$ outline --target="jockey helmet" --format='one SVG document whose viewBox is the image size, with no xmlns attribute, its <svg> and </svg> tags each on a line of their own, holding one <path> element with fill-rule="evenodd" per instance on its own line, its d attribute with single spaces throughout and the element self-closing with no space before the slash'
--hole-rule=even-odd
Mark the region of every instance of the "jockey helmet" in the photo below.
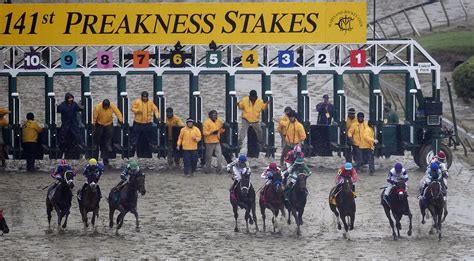
<svg viewBox="0 0 474 261">
<path fill-rule="evenodd" d="M 135 170 L 138 169 L 138 165 L 136 161 L 135 160 L 131 160 L 129 164 L 129 166 L 131 170 Z"/>
<path fill-rule="evenodd" d="M 300 157 L 299 157 L 295 160 L 295 164 L 304 164 L 304 159 Z"/>
<path fill-rule="evenodd" d="M 395 171 L 397 172 L 401 172 L 403 167 L 401 163 L 396 163 L 394 166 Z"/>
<path fill-rule="evenodd" d="M 97 160 L 95 158 L 91 158 L 89 161 L 89 165 L 94 166 L 98 165 L 97 164 Z"/>
<path fill-rule="evenodd" d="M 62 159 L 60 160 L 59 161 L 59 165 L 62 166 L 68 166 L 67 160 L 63 159 Z"/>
<path fill-rule="evenodd" d="M 301 147 L 300 145 L 296 145 L 293 150 L 293 154 L 296 155 L 301 153 L 302 152 Z"/>
<path fill-rule="evenodd" d="M 240 163 L 241 161 L 242 163 L 247 161 L 247 159 L 245 155 L 243 154 L 241 154 L 238 159 Z"/>
<path fill-rule="evenodd" d="M 271 162 L 269 165 L 269 169 L 274 170 L 278 169 L 277 168 L 277 164 L 275 162 Z"/>
<path fill-rule="evenodd" d="M 432 171 L 438 171 L 439 167 L 439 165 L 437 163 L 433 162 L 432 164 L 431 162 L 430 169 Z"/>
<path fill-rule="evenodd" d="M 353 166 L 352 167 L 352 163 L 348 162 L 347 163 L 346 162 L 344 166 L 345 170 L 352 170 Z"/>
<path fill-rule="evenodd" d="M 443 151 L 439 151 L 438 155 L 437 156 L 437 157 L 440 161 L 444 161 L 446 159 L 446 155 Z"/>
</svg>

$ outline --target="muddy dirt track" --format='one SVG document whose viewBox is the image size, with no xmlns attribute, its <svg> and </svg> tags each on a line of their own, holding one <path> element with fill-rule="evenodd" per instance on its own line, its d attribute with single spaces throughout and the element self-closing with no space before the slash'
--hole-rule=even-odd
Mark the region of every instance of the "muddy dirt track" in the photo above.
<svg viewBox="0 0 474 261">
<path fill-rule="evenodd" d="M 416 187 L 422 173 L 411 167 L 409 184 L 410 204 L 413 214 L 413 234 L 410 238 L 406 234 L 408 225 L 406 217 L 402 218 L 403 236 L 398 242 L 393 242 L 389 225 L 380 203 L 380 187 L 385 184 L 386 170 L 394 161 L 379 159 L 375 176 L 369 176 L 364 172 L 359 175 L 356 222 L 349 241 L 342 239 L 342 233 L 338 231 L 327 202 L 327 195 L 334 182 L 335 169 L 339 159 L 316 158 L 309 160 L 314 174 L 307 180 L 310 193 L 305 211 L 301 237 L 296 237 L 294 221 L 290 227 L 281 219 L 279 233 L 252 231 L 246 235 L 242 211 L 239 218 L 241 232 L 233 232 L 234 220 L 228 199 L 228 189 L 231 183 L 230 176 L 199 172 L 194 178 L 185 178 L 179 170 L 168 171 L 161 168 L 149 169 L 151 161 L 140 161 L 145 167 L 147 194 L 139 197 L 140 232 L 136 232 L 133 214 L 126 216 L 124 225 L 118 234 L 108 228 L 108 206 L 105 200 L 101 200 L 101 210 L 96 234 L 90 228 L 84 232 L 76 199 L 74 199 L 67 229 L 63 232 L 58 232 L 55 226 L 53 232 L 48 232 L 45 208 L 45 191 L 40 189 L 52 181 L 47 172 L 28 174 L 21 172 L 0 172 L 0 203 L 10 228 L 10 233 L 0 238 L 0 259 L 11 258 L 128 258 L 235 258 L 255 259 L 296 258 L 375 258 L 379 259 L 394 258 L 410 259 L 415 258 L 474 258 L 474 229 L 472 196 L 474 198 L 473 176 L 468 167 L 457 163 L 453 165 L 449 182 L 449 214 L 443 226 L 443 241 L 438 243 L 436 235 L 428 235 L 430 221 L 422 226 L 416 198 Z M 109 170 L 103 176 L 100 183 L 104 196 L 119 181 L 119 170 Z M 252 181 L 256 190 L 264 183 L 259 177 L 264 159 L 250 160 L 254 171 Z M 75 191 L 81 187 L 84 180 L 80 174 L 76 179 Z M 267 232 L 272 227 L 267 210 Z M 261 215 L 257 210 L 258 225 L 262 228 Z M 121 161 L 117 160 L 114 164 L 118 167 Z"/>
</svg>

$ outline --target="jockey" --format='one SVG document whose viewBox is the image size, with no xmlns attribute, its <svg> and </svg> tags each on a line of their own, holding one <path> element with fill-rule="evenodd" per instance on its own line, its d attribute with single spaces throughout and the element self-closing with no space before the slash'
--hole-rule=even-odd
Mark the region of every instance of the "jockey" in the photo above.
<svg viewBox="0 0 474 261">
<path fill-rule="evenodd" d="M 266 170 L 261 174 L 261 178 L 265 179 L 266 181 L 265 185 L 270 184 L 272 179 L 273 179 L 273 175 L 281 172 L 280 168 L 279 168 L 275 162 L 271 162 Z"/>
<path fill-rule="evenodd" d="M 72 168 L 65 159 L 62 159 L 58 161 L 58 164 L 55 170 L 51 175 L 52 178 L 56 179 L 56 181 L 53 187 L 54 187 L 61 182 L 64 178 L 64 173 L 67 171 L 71 171 L 73 172 L 73 176 L 76 176 L 76 174 L 73 170 Z M 74 185 L 72 184 L 71 190 L 72 189 Z"/>
<path fill-rule="evenodd" d="M 104 168 L 103 164 L 97 162 L 96 158 L 91 158 L 88 163 L 84 169 L 83 174 L 86 178 L 86 180 L 83 186 L 78 195 L 78 199 L 81 200 L 83 193 L 85 189 L 89 183 L 95 182 L 97 185 L 99 196 L 100 199 L 102 196 L 100 188 L 98 185 L 99 180 L 102 174 L 103 174 Z"/>
<path fill-rule="evenodd" d="M 406 183 L 408 180 L 408 174 L 405 168 L 404 169 L 401 163 L 396 163 L 393 168 L 389 171 L 387 178 L 388 183 L 384 191 L 384 199 L 388 204 L 388 197 L 391 191 L 396 184 L 400 179 L 402 180 Z"/>
<path fill-rule="evenodd" d="M 233 193 L 235 187 L 241 179 L 242 178 L 242 174 L 246 174 L 250 175 L 250 169 L 247 165 L 247 159 L 245 155 L 241 154 L 238 159 L 232 162 L 227 165 L 227 171 L 230 172 L 232 171 L 233 177 L 232 175 L 233 182 L 234 180 L 233 184 L 230 189 L 230 192 Z"/>
<path fill-rule="evenodd" d="M 336 205 L 336 196 L 337 194 L 340 190 L 344 182 L 344 178 L 347 177 L 351 177 L 353 184 L 357 182 L 358 179 L 356 170 L 350 162 L 346 162 L 344 165 L 339 168 L 338 173 L 335 180 L 336 186 L 333 192 L 330 196 L 330 202 L 332 205 Z M 352 192 L 354 198 L 358 197 L 357 196 L 355 192 L 355 185 L 353 185 Z"/>
<path fill-rule="evenodd" d="M 426 172 L 426 174 L 421 181 L 420 188 L 420 194 L 419 198 L 424 199 L 425 199 L 425 191 L 426 189 L 430 184 L 433 180 L 438 180 L 442 183 L 443 182 L 442 178 L 443 176 L 438 164 L 433 162 L 430 165 Z"/>
<path fill-rule="evenodd" d="M 438 164 L 443 176 L 443 181 L 446 188 L 447 186 L 447 179 L 449 176 L 448 169 L 447 171 L 446 154 L 442 151 L 440 150 L 438 154 L 432 157 L 430 163 L 436 163 Z"/>
<path fill-rule="evenodd" d="M 126 167 L 125 167 L 120 176 L 121 178 L 121 180 L 117 186 L 117 188 L 121 188 L 124 184 L 128 183 L 128 180 L 133 176 L 141 175 L 142 173 L 136 161 L 132 159 Z"/>
<path fill-rule="evenodd" d="M 289 195 L 293 186 L 297 179 L 297 175 L 300 173 L 305 173 L 309 176 L 313 174 L 312 173 L 310 169 L 305 165 L 304 160 L 302 157 L 297 157 L 294 163 L 286 170 L 282 173 L 286 179 L 284 180 L 289 179 L 289 184 L 285 189 L 284 193 L 285 197 L 285 201 L 289 201 Z"/>
<path fill-rule="evenodd" d="M 294 163 L 297 158 L 303 158 L 304 160 L 304 154 L 302 151 L 301 145 L 296 145 L 294 148 L 287 153 L 287 156 L 285 160 L 285 164 L 288 169 L 293 163 Z"/>
</svg>

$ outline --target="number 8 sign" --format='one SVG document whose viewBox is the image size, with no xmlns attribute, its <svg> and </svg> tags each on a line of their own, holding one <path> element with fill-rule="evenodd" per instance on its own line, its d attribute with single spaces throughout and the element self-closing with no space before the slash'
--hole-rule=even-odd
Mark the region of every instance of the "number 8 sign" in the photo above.
<svg viewBox="0 0 474 261">
<path fill-rule="evenodd" d="M 97 68 L 105 69 L 106 68 L 112 68 L 113 66 L 113 53 L 110 51 L 100 51 L 98 52 L 97 53 Z"/>
</svg>

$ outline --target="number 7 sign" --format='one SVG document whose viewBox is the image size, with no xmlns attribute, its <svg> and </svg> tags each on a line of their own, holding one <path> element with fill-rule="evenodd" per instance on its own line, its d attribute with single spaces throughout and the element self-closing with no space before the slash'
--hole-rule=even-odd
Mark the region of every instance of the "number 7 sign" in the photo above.
<svg viewBox="0 0 474 261">
<path fill-rule="evenodd" d="M 140 51 L 134 51 L 133 54 L 133 67 L 136 68 L 148 68 L 149 66 L 149 53 L 148 51 L 144 51 L 138 50 Z"/>
<path fill-rule="evenodd" d="M 353 67 L 365 67 L 366 65 L 366 57 L 367 59 L 366 51 L 364 50 L 351 50 L 350 53 L 350 66 Z"/>
</svg>

